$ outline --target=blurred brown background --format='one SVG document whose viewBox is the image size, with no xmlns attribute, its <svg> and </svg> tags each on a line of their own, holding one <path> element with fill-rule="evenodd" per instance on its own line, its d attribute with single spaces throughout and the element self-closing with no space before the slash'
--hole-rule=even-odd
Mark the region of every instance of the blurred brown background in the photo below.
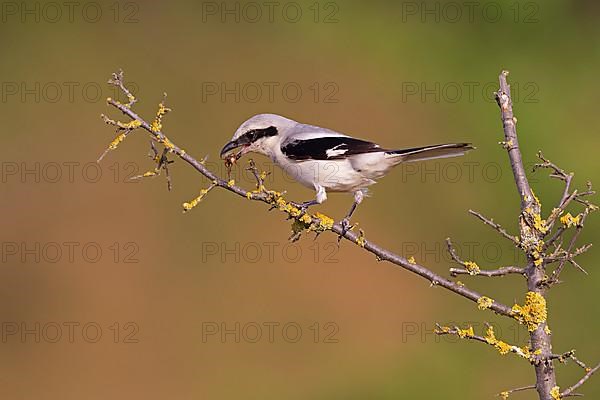
<svg viewBox="0 0 600 400">
<path fill-rule="evenodd" d="M 485 213 L 515 232 L 518 201 L 504 150 L 496 143 L 502 138 L 498 109 L 491 97 L 501 68 L 510 69 L 522 150 L 527 163 L 534 163 L 537 149 L 576 175 L 576 184 L 598 179 L 598 66 L 600 50 L 597 3 L 590 1 L 478 2 L 473 6 L 441 2 L 257 2 L 85 2 L 81 3 L 1 2 L 0 117 L 2 142 L 0 200 L 3 213 L 0 307 L 0 394 L 7 399 L 203 398 L 304 399 L 490 398 L 504 389 L 533 383 L 533 371 L 526 362 L 482 345 L 433 336 L 434 322 L 482 325 L 483 321 L 495 322 L 504 340 L 525 345 L 524 329 L 476 309 L 474 305 L 343 242 L 338 250 L 335 236 L 306 237 L 294 245 L 288 244 L 289 224 L 281 214 L 220 191 L 213 191 L 199 207 L 184 215 L 180 207 L 209 183 L 179 160 L 171 166 L 174 189 L 168 193 L 163 177 L 132 183 L 127 178 L 152 168 L 146 134 L 137 131 L 98 166 L 94 162 L 115 135 L 99 118 L 101 112 L 120 118 L 103 100 L 116 94 L 105 82 L 120 67 L 140 100 L 135 109 L 150 120 L 165 90 L 173 111 L 165 119 L 164 130 L 175 143 L 224 172 L 217 153 L 242 121 L 258 112 L 271 112 L 400 147 L 451 141 L 472 141 L 479 149 L 464 158 L 399 168 L 374 187 L 354 218 L 372 240 L 446 274 L 450 264 L 444 250 L 444 239 L 451 235 L 464 256 L 487 268 L 519 262 L 510 246 L 467 214 L 469 207 Z M 593 250 L 580 259 L 591 275 L 586 277 L 569 268 L 562 276 L 566 282 L 549 293 L 550 324 L 556 352 L 577 348 L 579 357 L 591 364 L 600 358 L 597 340 L 598 251 Z M 462 278 L 473 287 L 508 304 L 522 300 L 525 286 L 517 277 L 498 279 Z M 286 191 L 297 201 L 313 196 L 259 157 L 253 157 L 272 173 L 267 186 Z M 539 171 L 531 179 L 547 213 L 555 203 L 561 186 Z M 351 196 L 333 193 L 320 210 L 339 219 L 350 205 Z M 581 376 L 578 367 L 559 366 L 559 384 L 566 388 Z M 591 217 L 581 241 L 598 240 L 599 223 Z M 600 395 L 598 377 L 582 389 L 590 400 Z M 236 171 L 237 182 L 252 188 L 252 179 L 241 175 L 244 163 Z M 527 391 L 510 397 L 534 398 Z"/>
</svg>

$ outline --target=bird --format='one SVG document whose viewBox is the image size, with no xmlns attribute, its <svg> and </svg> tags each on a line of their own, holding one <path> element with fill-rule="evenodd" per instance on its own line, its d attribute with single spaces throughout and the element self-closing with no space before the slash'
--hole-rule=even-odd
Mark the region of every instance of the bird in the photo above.
<svg viewBox="0 0 600 400">
<path fill-rule="evenodd" d="M 231 140 L 224 145 L 220 153 L 222 159 L 238 159 L 248 153 L 259 153 L 269 158 L 300 184 L 315 190 L 316 194 L 314 199 L 300 203 L 290 202 L 304 212 L 311 206 L 323 203 L 327 198 L 327 191 L 353 193 L 354 200 L 350 209 L 341 222 L 344 234 L 350 225 L 350 219 L 368 192 L 368 187 L 384 176 L 394 167 L 402 163 L 461 156 L 474 148 L 471 143 L 450 143 L 400 149 L 386 149 L 371 141 L 357 138 L 326 128 L 302 123 L 276 114 L 259 114 L 251 117 L 241 124 L 234 134 Z"/>
</svg>

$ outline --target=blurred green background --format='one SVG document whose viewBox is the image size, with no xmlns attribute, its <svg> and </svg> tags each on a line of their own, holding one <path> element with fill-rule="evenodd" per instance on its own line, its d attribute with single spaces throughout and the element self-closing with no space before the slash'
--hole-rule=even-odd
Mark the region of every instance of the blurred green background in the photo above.
<svg viewBox="0 0 600 400">
<path fill-rule="evenodd" d="M 210 399 L 388 399 L 411 398 L 485 399 L 505 389 L 534 383 L 533 369 L 524 361 L 480 344 L 433 336 L 434 323 L 474 324 L 481 333 L 484 320 L 495 324 L 503 340 L 524 345 L 528 337 L 521 327 L 476 309 L 474 305 L 344 242 L 338 249 L 335 236 L 305 237 L 293 246 L 287 242 L 290 226 L 282 214 L 216 189 L 197 208 L 184 215 L 180 207 L 209 183 L 179 160 L 170 166 L 174 189 L 168 193 L 163 176 L 132 183 L 127 178 L 152 168 L 146 134 L 136 131 L 97 167 L 95 161 L 115 135 L 98 117 L 102 112 L 120 118 L 103 100 L 116 94 L 105 82 L 120 67 L 140 100 L 135 110 L 151 120 L 164 91 L 173 110 L 164 120 L 164 131 L 171 140 L 224 174 L 217 153 L 241 122 L 257 112 L 272 112 L 398 147 L 471 140 L 479 148 L 463 158 L 399 168 L 375 186 L 354 217 L 368 238 L 446 275 L 450 264 L 444 250 L 444 238 L 451 236 L 463 255 L 487 269 L 520 262 L 511 246 L 466 213 L 469 208 L 479 210 L 515 232 L 518 199 L 503 148 L 499 112 L 491 96 L 502 68 L 510 70 L 522 151 L 529 166 L 539 149 L 567 170 L 577 172 L 575 183 L 582 187 L 588 179 L 598 181 L 598 67 L 600 59 L 599 3 L 580 1 L 450 3 L 378 1 L 296 2 L 83 2 L 79 3 L 3 2 L 0 29 L 2 175 L 0 203 L 3 213 L 0 307 L 0 394 L 7 399 L 201 398 Z M 560 352 L 576 348 L 581 359 L 591 364 L 600 359 L 596 336 L 600 325 L 595 304 L 600 281 L 597 250 L 579 259 L 591 274 L 587 277 L 568 267 L 560 284 L 548 296 L 554 350 Z M 518 276 L 498 279 L 467 277 L 462 282 L 508 304 L 522 300 L 526 285 Z M 296 201 L 314 196 L 258 156 L 253 158 L 272 173 L 266 185 L 287 192 Z M 547 213 L 556 202 L 562 186 L 539 171 L 531 179 Z M 332 194 L 320 210 L 339 219 L 351 204 L 350 195 Z M 564 388 L 578 380 L 582 371 L 573 365 L 558 366 L 558 382 Z M 597 240 L 600 225 L 593 215 L 582 236 L 582 243 Z M 589 399 L 600 397 L 600 383 L 596 377 L 581 389 Z M 238 183 L 253 188 L 242 161 L 234 173 Z M 510 398 L 536 398 L 533 392 L 522 392 Z"/>
</svg>

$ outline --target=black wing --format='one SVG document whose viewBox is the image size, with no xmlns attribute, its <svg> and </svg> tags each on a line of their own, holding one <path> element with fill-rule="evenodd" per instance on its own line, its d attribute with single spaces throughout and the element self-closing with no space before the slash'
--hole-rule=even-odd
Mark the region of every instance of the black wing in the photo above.
<svg viewBox="0 0 600 400">
<path fill-rule="evenodd" d="M 384 151 L 380 146 L 374 143 L 349 137 L 341 136 L 332 136 L 326 137 L 301 140 L 294 140 L 281 146 L 281 151 L 289 158 L 293 160 L 329 160 L 342 159 L 352 155 L 382 151 Z"/>
</svg>

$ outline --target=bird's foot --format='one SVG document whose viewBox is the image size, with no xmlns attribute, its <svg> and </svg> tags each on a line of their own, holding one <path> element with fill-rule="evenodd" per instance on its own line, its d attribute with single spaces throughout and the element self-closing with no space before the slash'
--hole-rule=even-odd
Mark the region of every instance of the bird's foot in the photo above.
<svg viewBox="0 0 600 400">
<path fill-rule="evenodd" d="M 306 213 L 309 207 L 313 205 L 317 204 L 317 202 L 313 200 L 309 201 L 307 201 L 305 202 L 299 203 L 292 201 L 289 202 L 291 205 L 297 208 L 301 211 L 302 214 Z"/>
<path fill-rule="evenodd" d="M 351 226 L 349 217 L 346 217 L 340 221 L 340 224 L 342 228 L 342 232 L 341 233 L 338 237 L 338 244 L 339 244 L 342 238 L 343 237 L 344 237 L 347 232 L 352 229 L 352 226 Z"/>
</svg>

